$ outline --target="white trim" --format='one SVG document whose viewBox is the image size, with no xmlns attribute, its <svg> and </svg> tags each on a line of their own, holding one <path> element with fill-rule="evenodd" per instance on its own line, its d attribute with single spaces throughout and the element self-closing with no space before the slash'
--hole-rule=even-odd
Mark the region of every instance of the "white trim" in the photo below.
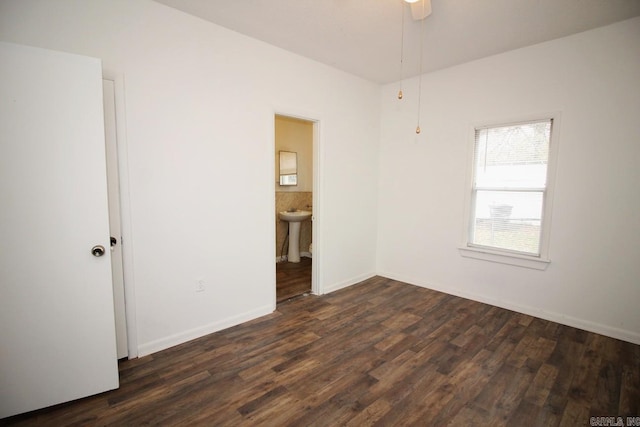
<svg viewBox="0 0 640 427">
<path fill-rule="evenodd" d="M 131 209 L 129 176 L 127 130 L 126 121 L 126 110 L 125 79 L 124 74 L 103 72 L 103 79 L 114 81 L 116 126 L 116 132 L 120 194 L 121 234 L 125 299 L 125 311 L 127 327 L 128 351 L 128 358 L 130 359 L 138 357 L 139 351 L 138 344 L 135 285 L 133 253 L 133 225 L 131 217 Z"/>
<path fill-rule="evenodd" d="M 275 257 L 276 263 L 280 262 L 287 261 L 287 255 L 282 255 L 284 256 L 277 256 Z M 313 258 L 311 253 L 309 252 L 300 252 L 300 256 L 302 257 Z"/>
<path fill-rule="evenodd" d="M 265 178 L 269 184 L 269 199 L 274 201 L 269 206 L 268 214 L 269 218 L 270 229 L 269 249 L 272 259 L 276 258 L 276 263 L 283 258 L 286 259 L 286 256 L 277 256 L 277 251 L 275 247 L 277 243 L 276 222 L 276 183 L 274 178 L 276 173 L 275 132 L 275 114 L 273 111 L 270 120 L 270 134 L 268 148 L 269 152 L 268 159 L 271 159 L 268 169 L 269 176 Z M 277 292 L 276 267 L 275 263 L 269 267 L 269 271 L 265 279 L 268 280 L 269 291 L 271 295 L 271 305 L 275 311 L 277 304 Z"/>
<path fill-rule="evenodd" d="M 370 272 L 372 273 L 368 273 L 361 275 L 357 276 L 348 280 L 325 286 L 324 290 L 328 293 L 336 291 L 353 285 L 376 276 L 376 273 Z"/>
<path fill-rule="evenodd" d="M 470 128 L 470 132 L 467 159 L 466 182 L 464 208 L 464 222 L 461 243 L 459 250 L 461 256 L 482 260 L 541 270 L 545 270 L 551 261 L 549 254 L 550 250 L 550 237 L 554 188 L 555 184 L 561 117 L 561 111 L 550 112 L 520 117 L 516 119 L 493 120 L 473 123 Z M 472 217 L 471 213 L 474 209 L 474 194 L 478 189 L 474 187 L 475 163 L 475 155 L 476 131 L 496 127 L 504 127 L 530 123 L 542 122 L 551 120 L 551 131 L 550 136 L 546 186 L 543 192 L 543 209 L 541 222 L 542 226 L 540 237 L 540 256 L 530 256 L 518 254 L 510 251 L 502 251 L 498 248 L 481 248 L 469 245 L 472 226 Z"/>
<path fill-rule="evenodd" d="M 139 355 L 141 357 L 193 340 L 224 329 L 273 313 L 273 307 L 269 304 L 256 309 L 209 324 L 146 343 L 140 345 L 138 349 Z"/>
<path fill-rule="evenodd" d="M 542 229 L 540 246 L 541 256 L 550 259 L 550 245 L 551 231 L 553 208 L 554 192 L 556 180 L 556 173 L 558 161 L 560 133 L 561 125 L 561 112 L 557 112 L 548 115 L 552 120 L 551 136 L 549 150 L 549 156 L 547 168 L 547 187 L 543 203 L 543 213 L 546 224 Z"/>
<path fill-rule="evenodd" d="M 552 118 L 552 115 L 557 113 L 551 114 L 538 114 L 530 116 L 525 116 L 525 118 L 515 119 L 510 119 L 502 121 L 500 120 L 493 120 L 485 122 L 480 122 L 483 124 L 477 124 L 474 128 L 474 135 L 476 130 L 485 130 L 498 127 L 508 127 L 534 123 L 543 123 L 549 120 L 549 118 Z"/>
<path fill-rule="evenodd" d="M 387 278 L 456 296 L 502 308 L 553 322 L 618 339 L 640 345 L 640 333 L 634 331 L 618 328 L 563 314 L 549 311 L 538 308 L 507 301 L 489 298 L 479 294 L 469 292 L 461 291 L 455 288 L 438 284 L 423 284 L 422 281 L 386 272 L 378 272 L 378 275 Z"/>
<path fill-rule="evenodd" d="M 312 257 L 312 292 L 316 295 L 321 295 L 326 292 L 323 282 L 323 277 L 324 273 L 321 258 L 323 243 L 322 225 L 323 191 L 323 178 L 324 171 L 323 167 L 324 161 L 324 145 L 322 127 L 324 122 L 318 114 L 318 119 L 314 122 L 313 133 L 313 186 L 312 203 L 313 207 L 312 228 L 312 243 L 314 247 L 315 256 Z"/>
<path fill-rule="evenodd" d="M 545 270 L 550 262 L 550 260 L 536 257 L 531 257 L 514 253 L 502 252 L 495 252 L 488 249 L 473 247 L 459 247 L 460 254 L 464 257 L 487 261 L 511 265 L 540 270 Z"/>
</svg>

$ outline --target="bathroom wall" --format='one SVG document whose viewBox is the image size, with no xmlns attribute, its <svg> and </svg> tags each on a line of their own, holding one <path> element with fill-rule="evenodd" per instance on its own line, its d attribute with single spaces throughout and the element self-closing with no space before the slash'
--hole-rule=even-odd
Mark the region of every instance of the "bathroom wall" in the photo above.
<svg viewBox="0 0 640 427">
<path fill-rule="evenodd" d="M 277 218 L 277 212 L 294 208 L 302 210 L 312 210 L 313 198 L 312 192 L 313 186 L 313 122 L 301 120 L 295 118 L 277 115 L 275 119 L 275 135 L 276 209 L 276 259 L 280 259 L 284 242 L 287 235 L 288 223 Z M 289 151 L 297 153 L 298 169 L 298 186 L 279 186 L 279 151 Z M 312 221 L 305 221 L 301 224 L 300 245 L 301 256 L 309 256 L 309 245 L 312 241 Z M 285 246 L 284 256 L 287 253 Z"/>
<path fill-rule="evenodd" d="M 313 123 L 309 121 L 301 120 L 290 117 L 275 115 L 275 153 L 276 165 L 275 172 L 276 192 L 313 192 Z M 279 151 L 288 151 L 297 153 L 298 170 L 297 176 L 298 184 L 294 186 L 279 186 Z"/>
</svg>

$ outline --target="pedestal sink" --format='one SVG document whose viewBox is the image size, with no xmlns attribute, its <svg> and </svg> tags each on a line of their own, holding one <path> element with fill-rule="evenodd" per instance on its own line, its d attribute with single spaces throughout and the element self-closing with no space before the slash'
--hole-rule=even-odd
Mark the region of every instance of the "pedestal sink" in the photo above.
<svg viewBox="0 0 640 427">
<path fill-rule="evenodd" d="M 301 210 L 297 210 L 295 211 L 283 211 L 278 213 L 279 219 L 289 222 L 289 236 L 288 261 L 296 263 L 300 262 L 299 239 L 300 241 L 300 228 L 301 222 L 310 219 L 313 212 Z"/>
</svg>

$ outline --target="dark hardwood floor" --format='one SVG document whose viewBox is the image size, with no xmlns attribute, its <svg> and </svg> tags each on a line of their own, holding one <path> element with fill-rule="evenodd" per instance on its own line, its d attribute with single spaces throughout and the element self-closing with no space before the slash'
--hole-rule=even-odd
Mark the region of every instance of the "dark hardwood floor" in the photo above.
<svg viewBox="0 0 640 427">
<path fill-rule="evenodd" d="M 20 425 L 136 425 L 294 426 L 497 425 L 558 426 L 589 425 L 589 416 L 640 416 L 640 346 L 491 306 L 378 277 L 328 295 L 299 297 L 280 304 L 275 313 L 158 353 L 120 364 L 121 386 L 118 390 L 13 418 L 3 422 Z"/>
<path fill-rule="evenodd" d="M 285 301 L 291 298 L 311 292 L 311 284 L 312 258 L 302 257 L 299 263 L 292 263 L 285 261 L 276 264 L 276 294 L 278 303 Z"/>
</svg>

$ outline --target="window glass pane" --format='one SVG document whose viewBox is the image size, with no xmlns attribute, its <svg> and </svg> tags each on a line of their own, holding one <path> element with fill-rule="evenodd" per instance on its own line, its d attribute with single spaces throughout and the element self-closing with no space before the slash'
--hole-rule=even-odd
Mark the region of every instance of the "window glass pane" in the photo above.
<svg viewBox="0 0 640 427">
<path fill-rule="evenodd" d="M 551 124 L 550 120 L 546 121 L 476 130 L 475 159 L 475 184 L 477 188 L 495 187 L 502 188 L 543 188 L 546 184 L 547 169 Z"/>
<path fill-rule="evenodd" d="M 540 236 L 543 201 L 543 192 L 491 191 L 479 191 L 476 194 L 471 240 L 471 245 L 490 247 L 538 255 L 540 250 Z"/>
</svg>

